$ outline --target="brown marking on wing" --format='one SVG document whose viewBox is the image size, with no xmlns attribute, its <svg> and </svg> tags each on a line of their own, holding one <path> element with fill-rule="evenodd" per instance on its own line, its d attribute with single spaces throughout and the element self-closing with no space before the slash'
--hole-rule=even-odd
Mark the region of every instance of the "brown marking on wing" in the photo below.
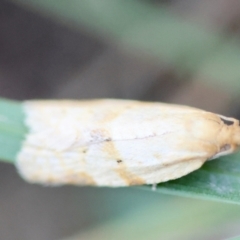
<svg viewBox="0 0 240 240">
<path fill-rule="evenodd" d="M 110 159 L 116 161 L 116 167 L 111 171 L 115 171 L 119 176 L 119 177 L 125 181 L 127 186 L 132 185 L 140 185 L 145 183 L 145 180 L 134 174 L 130 172 L 124 162 L 124 159 L 122 159 L 121 155 L 118 151 L 115 146 L 114 141 L 110 140 L 103 144 L 103 146 L 102 150 L 108 154 Z"/>
<path fill-rule="evenodd" d="M 90 133 L 91 139 L 90 141 L 94 143 L 105 141 L 107 141 L 110 137 L 109 132 L 104 129 L 98 128 L 96 128 L 92 130 L 91 131 Z"/>
<path fill-rule="evenodd" d="M 108 137 L 106 136 L 110 136 L 110 134 L 106 132 L 105 131 L 106 137 L 106 138 L 105 142 L 102 143 L 102 151 L 106 153 L 107 153 L 107 154 L 110 160 L 111 159 L 121 159 L 120 153 L 118 151 L 115 147 L 115 145 L 111 138 L 112 137 Z"/>
<path fill-rule="evenodd" d="M 106 111 L 102 117 L 101 117 L 100 121 L 102 124 L 111 122 L 112 121 L 120 115 L 122 114 L 122 111 L 119 111 L 119 109 L 109 109 L 109 111 Z"/>
<path fill-rule="evenodd" d="M 97 185 L 94 179 L 88 174 L 84 172 L 76 173 L 72 172 L 72 173 L 68 175 L 66 179 L 66 183 L 70 184 L 83 185 L 93 185 L 91 186 Z"/>
<path fill-rule="evenodd" d="M 118 168 L 116 169 L 115 170 L 116 174 L 117 172 L 118 174 L 126 183 L 126 185 L 130 186 L 131 185 L 141 185 L 146 183 L 146 181 L 140 177 L 137 176 L 129 171 L 128 171 L 127 167 L 124 163 L 120 163 Z"/>
</svg>

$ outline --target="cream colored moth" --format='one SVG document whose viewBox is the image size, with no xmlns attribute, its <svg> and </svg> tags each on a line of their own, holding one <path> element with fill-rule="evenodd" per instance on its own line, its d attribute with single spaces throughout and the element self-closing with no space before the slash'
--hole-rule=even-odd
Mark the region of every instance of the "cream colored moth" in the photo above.
<svg viewBox="0 0 240 240">
<path fill-rule="evenodd" d="M 30 182 L 51 185 L 71 184 L 82 185 L 107 186 L 113 187 L 146 184 L 154 184 L 181 177 L 201 167 L 205 161 L 234 152 L 240 143 L 240 128 L 238 120 L 186 106 L 127 100 L 118 100 L 105 99 L 101 100 L 81 101 L 62 100 L 58 101 L 25 101 L 24 106 L 26 121 L 29 131 L 21 150 L 17 157 L 16 165 L 22 177 Z"/>
</svg>

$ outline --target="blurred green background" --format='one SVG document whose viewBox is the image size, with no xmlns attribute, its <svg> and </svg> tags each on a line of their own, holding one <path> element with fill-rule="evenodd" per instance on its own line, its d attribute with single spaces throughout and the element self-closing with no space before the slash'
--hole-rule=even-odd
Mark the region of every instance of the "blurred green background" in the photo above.
<svg viewBox="0 0 240 240">
<path fill-rule="evenodd" d="M 69 98 L 73 99 L 100 98 L 125 98 L 186 104 L 240 119 L 240 112 L 238 94 L 240 87 L 240 48 L 239 44 L 240 26 L 240 2 L 233 0 L 134 0 L 11 0 L 0 0 L 0 96 L 20 100 L 39 98 Z M 165 195 L 142 188 L 123 188 L 117 189 L 78 187 L 65 187 L 49 188 L 27 184 L 20 179 L 13 166 L 1 163 L 0 174 L 0 239 L 62 240 L 95 239 L 226 239 L 240 234 L 240 205 Z"/>
</svg>

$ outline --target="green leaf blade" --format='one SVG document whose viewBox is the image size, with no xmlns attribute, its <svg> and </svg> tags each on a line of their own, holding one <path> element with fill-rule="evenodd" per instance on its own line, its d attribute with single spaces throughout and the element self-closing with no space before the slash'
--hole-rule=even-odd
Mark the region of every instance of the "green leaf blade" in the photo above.
<svg viewBox="0 0 240 240">
<path fill-rule="evenodd" d="M 25 116 L 21 102 L 13 101 L 2 99 L 0 101 L 0 159 L 8 162 L 13 163 L 16 159 L 16 157 L 21 148 L 22 143 L 25 137 L 27 132 L 27 128 L 24 123 Z"/>
<path fill-rule="evenodd" d="M 228 202 L 240 204 L 240 153 L 227 156 L 205 163 L 203 167 L 200 169 L 181 178 L 163 183 L 158 184 L 157 187 L 156 192 L 160 192 L 174 194 L 184 196 L 188 196 L 198 198 Z"/>
</svg>

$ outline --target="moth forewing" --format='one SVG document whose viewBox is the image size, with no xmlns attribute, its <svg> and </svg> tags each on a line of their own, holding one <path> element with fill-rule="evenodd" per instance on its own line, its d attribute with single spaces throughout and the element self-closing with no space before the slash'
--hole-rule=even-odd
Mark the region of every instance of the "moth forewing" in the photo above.
<svg viewBox="0 0 240 240">
<path fill-rule="evenodd" d="M 181 177 L 201 167 L 204 162 L 217 156 L 231 153 L 239 146 L 239 122 L 236 120 L 194 108 L 174 105 L 125 100 L 62 101 L 28 101 L 24 103 L 24 107 L 26 115 L 26 124 L 29 129 L 29 133 L 17 158 L 16 164 L 22 177 L 28 181 L 45 184 L 67 184 L 109 186 L 122 186 L 158 183 Z"/>
</svg>

